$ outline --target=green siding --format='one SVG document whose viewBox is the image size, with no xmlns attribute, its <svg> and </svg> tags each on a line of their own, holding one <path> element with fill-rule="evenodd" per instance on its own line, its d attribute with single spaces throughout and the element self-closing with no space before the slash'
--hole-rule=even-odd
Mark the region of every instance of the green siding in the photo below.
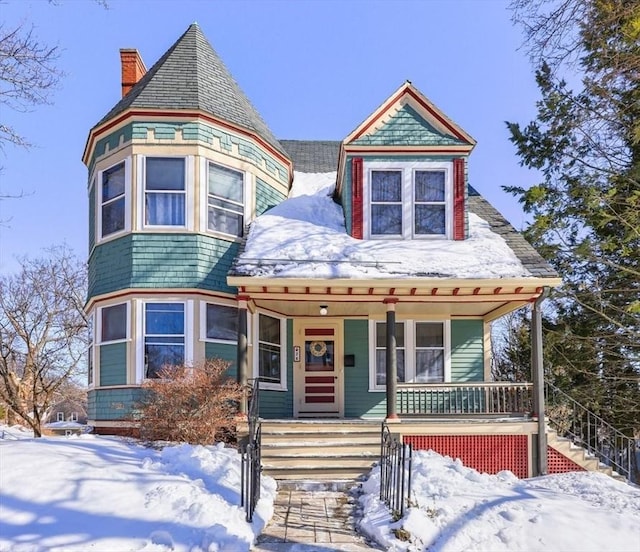
<svg viewBox="0 0 640 552">
<path fill-rule="evenodd" d="M 282 202 L 286 197 L 286 196 L 273 188 L 270 185 L 258 178 L 256 181 L 256 216 L 261 214 Z"/>
<path fill-rule="evenodd" d="M 409 105 L 405 105 L 395 113 L 379 128 L 372 133 L 361 137 L 351 143 L 355 145 L 393 146 L 404 145 L 411 146 L 450 145 L 464 144 L 466 143 L 452 136 L 439 131 L 429 123 Z"/>
<path fill-rule="evenodd" d="M 384 417 L 386 413 L 386 405 L 385 394 L 378 392 L 372 393 L 368 392 L 369 386 L 369 358 L 368 335 L 368 320 L 344 320 L 344 355 L 355 355 L 355 367 L 344 367 L 345 411 L 345 417 Z"/>
<path fill-rule="evenodd" d="M 237 377 L 237 347 L 235 344 L 213 343 L 207 342 L 205 345 L 205 356 L 207 359 L 218 358 L 230 363 L 229 367 L 227 371 L 228 375 L 235 380 Z"/>
<path fill-rule="evenodd" d="M 89 162 L 89 170 L 92 171 L 96 158 L 133 139 L 140 140 L 147 140 L 149 130 L 153 133 L 154 140 L 171 142 L 176 140 L 177 133 L 181 132 L 184 140 L 216 147 L 220 143 L 220 150 L 224 153 L 231 153 L 234 145 L 238 147 L 238 156 L 250 162 L 258 168 L 267 171 L 285 185 L 289 184 L 289 170 L 280 161 L 255 144 L 250 140 L 235 136 L 202 121 L 194 122 L 149 122 L 137 121 L 124 126 L 105 137 L 97 141 L 92 157 Z"/>
<path fill-rule="evenodd" d="M 235 288 L 229 287 L 226 282 L 227 274 L 237 253 L 239 244 L 208 236 L 197 234 L 178 234 L 140 233 L 126 235 L 97 246 L 90 257 L 88 269 L 89 281 L 88 297 L 128 288 L 197 288 L 232 293 L 236 292 Z"/>
<path fill-rule="evenodd" d="M 293 338 L 293 320 L 287 320 L 287 330 L 286 343 L 284 346 L 287 356 L 286 369 L 287 391 L 260 390 L 260 416 L 267 419 L 282 418 L 291 418 L 293 415 L 293 361 L 290 352 L 292 348 Z"/>
<path fill-rule="evenodd" d="M 140 398 L 142 394 L 142 389 L 138 387 L 132 387 L 130 388 L 107 389 L 101 390 L 90 390 L 88 393 L 88 418 L 91 420 L 109 420 L 132 419 L 132 414 L 136 403 Z"/>
<path fill-rule="evenodd" d="M 88 223 L 89 237 L 89 253 L 95 245 L 95 226 L 96 222 L 95 197 L 95 186 L 92 185 L 89 190 L 89 195 L 88 199 L 89 205 L 89 219 Z"/>
<path fill-rule="evenodd" d="M 482 320 L 452 320 L 451 325 L 451 378 L 453 383 L 470 382 L 480 382 L 484 380 L 484 351 L 483 324 Z"/>
<path fill-rule="evenodd" d="M 127 364 L 126 360 L 127 350 L 127 342 L 101 345 L 99 349 L 100 369 L 100 386 L 123 385 L 127 384 Z"/>
</svg>

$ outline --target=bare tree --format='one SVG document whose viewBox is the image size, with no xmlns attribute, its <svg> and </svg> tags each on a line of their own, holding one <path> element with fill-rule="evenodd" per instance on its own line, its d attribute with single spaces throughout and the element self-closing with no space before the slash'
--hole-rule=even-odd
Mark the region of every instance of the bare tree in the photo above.
<svg viewBox="0 0 640 552">
<path fill-rule="evenodd" d="M 36 437 L 40 437 L 42 420 L 55 395 L 68 380 L 82 371 L 87 348 L 87 321 L 84 314 L 83 305 L 86 289 L 86 271 L 84 266 L 67 247 L 50 249 L 49 256 L 33 260 L 22 259 L 18 274 L 0 277 L 0 399 L 8 406 L 10 413 L 32 429 Z"/>
</svg>

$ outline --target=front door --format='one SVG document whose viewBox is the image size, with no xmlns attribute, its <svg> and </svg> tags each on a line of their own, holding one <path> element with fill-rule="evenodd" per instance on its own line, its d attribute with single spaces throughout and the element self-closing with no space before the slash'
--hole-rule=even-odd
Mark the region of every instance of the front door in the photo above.
<svg viewBox="0 0 640 552">
<path fill-rule="evenodd" d="M 322 319 L 316 322 L 306 320 L 298 322 L 294 347 L 294 374 L 295 384 L 294 413 L 296 417 L 312 417 L 316 418 L 333 417 L 342 417 L 344 413 L 343 386 L 342 321 L 329 322 Z"/>
</svg>

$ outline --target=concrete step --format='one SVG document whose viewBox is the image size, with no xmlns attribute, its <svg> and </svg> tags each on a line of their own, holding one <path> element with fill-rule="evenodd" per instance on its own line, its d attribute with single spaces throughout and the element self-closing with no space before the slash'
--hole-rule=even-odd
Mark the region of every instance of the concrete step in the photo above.
<svg viewBox="0 0 640 552">
<path fill-rule="evenodd" d="M 343 482 L 349 480 L 352 484 L 368 472 L 369 468 L 364 469 L 342 468 L 326 468 L 311 470 L 302 470 L 287 468 L 275 468 L 265 468 L 263 473 L 272 477 L 277 480 L 304 482 L 327 481 L 333 482 L 338 481 Z"/>
<path fill-rule="evenodd" d="M 318 457 L 353 456 L 378 457 L 380 453 L 380 444 L 354 444 L 336 443 L 308 444 L 301 442 L 292 443 L 283 441 L 276 444 L 263 441 L 262 442 L 262 457 L 280 457 L 284 456 L 293 457 L 303 457 L 307 456 Z"/>
<path fill-rule="evenodd" d="M 289 467 L 298 469 L 311 470 L 322 469 L 326 467 L 339 467 L 363 469 L 370 469 L 373 463 L 377 461 L 378 458 L 358 456 L 342 456 L 322 457 L 314 456 L 284 457 L 266 457 L 262 454 L 262 465 L 266 468 L 274 467 L 279 468 Z"/>
</svg>

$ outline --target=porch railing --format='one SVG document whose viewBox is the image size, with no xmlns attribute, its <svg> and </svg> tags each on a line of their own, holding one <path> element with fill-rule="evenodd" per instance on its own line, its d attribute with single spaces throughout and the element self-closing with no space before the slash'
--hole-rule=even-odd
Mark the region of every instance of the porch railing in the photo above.
<svg viewBox="0 0 640 552">
<path fill-rule="evenodd" d="M 573 443 L 582 447 L 595 457 L 603 464 L 610 467 L 619 474 L 625 477 L 631 482 L 638 482 L 638 476 L 636 462 L 636 445 L 635 440 L 625 435 L 600 417 L 583 406 L 563 391 L 546 381 L 545 388 L 548 420 L 553 429 L 562 437 L 570 439 Z"/>
<path fill-rule="evenodd" d="M 387 424 L 383 422 L 381 431 L 380 492 L 380 500 L 384 501 L 391 510 L 402 516 L 410 498 L 411 488 L 412 448 L 411 444 L 404 444 L 396 437 L 392 435 Z"/>
<path fill-rule="evenodd" d="M 398 414 L 403 415 L 427 416 L 432 415 L 497 415 L 520 416 L 529 415 L 532 411 L 532 401 L 533 383 L 485 382 L 457 384 L 397 384 Z"/>
<path fill-rule="evenodd" d="M 259 417 L 259 380 L 257 377 L 254 381 L 248 407 L 248 440 L 241 453 L 242 462 L 241 469 L 241 506 L 244 506 L 246 514 L 246 520 L 251 523 L 256 505 L 260 497 L 261 475 L 262 470 L 261 459 L 261 423 Z"/>
</svg>

